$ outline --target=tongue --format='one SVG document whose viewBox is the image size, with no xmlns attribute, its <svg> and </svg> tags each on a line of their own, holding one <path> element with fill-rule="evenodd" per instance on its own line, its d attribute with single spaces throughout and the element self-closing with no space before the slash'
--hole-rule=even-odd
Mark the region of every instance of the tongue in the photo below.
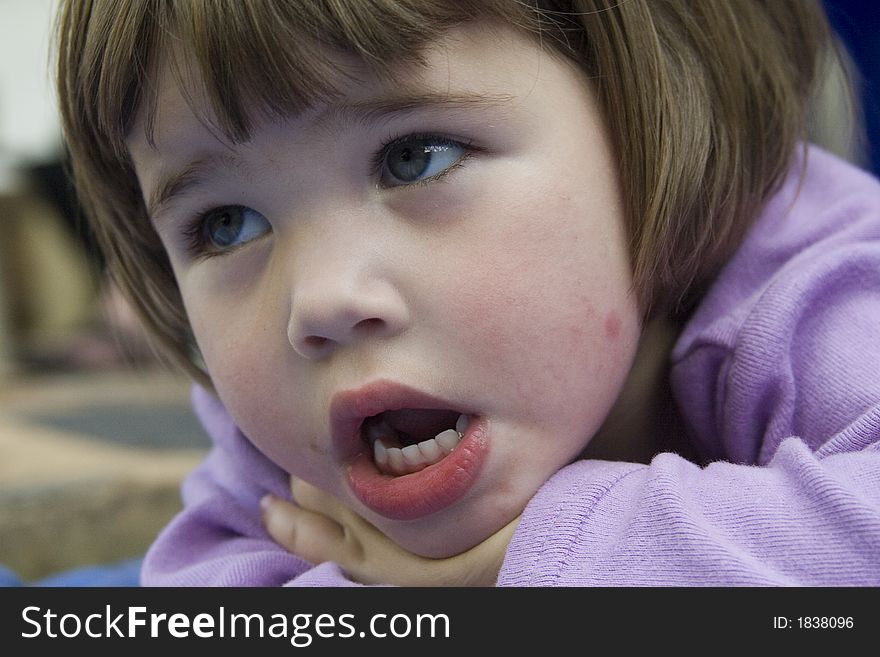
<svg viewBox="0 0 880 657">
<path fill-rule="evenodd" d="M 402 409 L 386 412 L 380 415 L 392 427 L 402 434 L 410 436 L 413 442 L 419 442 L 433 438 L 444 430 L 454 428 L 460 413 L 450 410 L 422 409 Z"/>
</svg>

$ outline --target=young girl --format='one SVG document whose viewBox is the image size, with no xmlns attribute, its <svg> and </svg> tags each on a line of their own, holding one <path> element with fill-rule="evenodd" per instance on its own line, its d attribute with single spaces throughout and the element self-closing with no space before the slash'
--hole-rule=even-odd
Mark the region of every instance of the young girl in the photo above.
<svg viewBox="0 0 880 657">
<path fill-rule="evenodd" d="M 184 487 L 184 510 L 161 535 L 146 558 L 142 581 L 150 585 L 337 585 L 356 582 L 520 585 L 879 584 L 880 567 L 880 186 L 870 176 L 802 141 L 807 101 L 828 33 L 820 7 L 812 2 L 552 1 L 184 2 L 64 2 L 59 22 L 59 91 L 76 180 L 113 273 L 165 350 L 195 377 L 194 405 L 215 447 Z"/>
</svg>

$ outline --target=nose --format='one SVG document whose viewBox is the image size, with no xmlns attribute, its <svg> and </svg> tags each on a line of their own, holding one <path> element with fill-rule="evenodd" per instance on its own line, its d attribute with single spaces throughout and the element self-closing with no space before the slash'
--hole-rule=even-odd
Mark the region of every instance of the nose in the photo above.
<svg viewBox="0 0 880 657">
<path fill-rule="evenodd" d="M 370 275 L 366 268 L 360 270 L 350 262 L 346 266 L 318 265 L 310 274 L 300 277 L 294 286 L 287 331 L 289 343 L 299 355 L 312 360 L 323 358 L 336 349 L 370 338 L 392 337 L 403 331 L 409 323 L 409 313 L 403 298 L 393 284 L 382 276 Z"/>
</svg>

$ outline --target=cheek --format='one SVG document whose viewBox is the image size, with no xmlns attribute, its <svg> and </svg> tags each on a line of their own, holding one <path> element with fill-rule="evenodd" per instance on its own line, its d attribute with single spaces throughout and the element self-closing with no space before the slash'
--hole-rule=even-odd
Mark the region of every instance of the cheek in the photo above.
<svg viewBox="0 0 880 657">
<path fill-rule="evenodd" d="M 236 304 L 238 312 L 228 313 L 228 304 L 211 304 L 199 299 L 191 299 L 187 306 L 192 326 L 209 373 L 220 398 L 238 426 L 265 455 L 287 470 L 295 463 L 301 476 L 308 476 L 313 468 L 309 465 L 319 450 L 309 422 L 302 386 L 292 387 L 284 374 L 284 365 L 289 357 L 280 338 L 270 339 L 270 318 L 263 317 L 257 308 L 244 303 Z"/>
<path fill-rule="evenodd" d="M 238 318 L 218 318 L 212 321 L 210 316 L 197 314 L 193 321 L 194 330 L 208 370 L 217 391 L 227 408 L 245 432 L 253 436 L 263 435 L 254 425 L 255 419 L 261 417 L 254 410 L 260 406 L 260 400 L 272 394 L 273 380 L 271 371 L 264 364 L 265 349 L 257 349 L 258 340 L 254 338 L 250 326 L 242 326 L 245 322 Z"/>
<path fill-rule="evenodd" d="M 491 230 L 473 241 L 482 246 L 469 260 L 462 262 L 456 284 L 449 285 L 451 303 L 457 308 L 458 341 L 469 346 L 470 358 L 489 367 L 498 379 L 515 383 L 516 401 L 530 417 L 572 415 L 571 400 L 582 396 L 600 411 L 615 398 L 629 368 L 638 338 L 638 312 L 630 292 L 631 278 L 628 261 L 620 236 L 613 229 L 616 214 L 601 208 L 576 207 L 564 199 L 555 203 L 521 205 L 504 215 L 503 231 Z M 578 221 L 582 216 L 593 216 L 596 222 Z M 611 222 L 612 231 L 601 228 Z"/>
<path fill-rule="evenodd" d="M 228 304 L 223 302 L 213 303 L 206 299 L 188 299 L 187 307 L 189 318 L 199 347 L 213 381 L 218 388 L 224 388 L 237 381 L 241 387 L 259 386 L 265 374 L 262 370 L 259 345 L 261 341 L 255 334 L 261 332 L 253 315 L 236 303 L 238 311 L 233 313 L 227 312 Z"/>
<path fill-rule="evenodd" d="M 272 363 L 283 363 L 282 345 L 277 334 L 280 320 L 275 309 L 281 306 L 265 294 L 257 294 L 258 288 L 247 288 L 241 281 L 247 280 L 255 287 L 254 276 L 237 262 L 232 271 L 243 272 L 237 284 L 219 262 L 216 268 L 210 263 L 185 274 L 179 281 L 190 323 L 210 375 L 218 391 L 236 389 L 249 397 L 270 394 L 274 386 Z M 232 394 L 224 395 L 231 399 Z"/>
<path fill-rule="evenodd" d="M 621 320 L 618 314 L 614 311 L 610 311 L 607 315 L 604 322 L 605 334 L 609 341 L 614 342 L 619 338 L 621 330 Z"/>
</svg>

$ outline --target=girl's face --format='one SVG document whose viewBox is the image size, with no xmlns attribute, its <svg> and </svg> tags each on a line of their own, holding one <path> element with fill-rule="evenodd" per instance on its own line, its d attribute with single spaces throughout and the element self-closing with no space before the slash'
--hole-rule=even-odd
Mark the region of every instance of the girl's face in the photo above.
<svg viewBox="0 0 880 657">
<path fill-rule="evenodd" d="M 448 556 L 476 544 L 517 516 L 540 486 L 585 447 L 613 407 L 632 363 L 639 336 L 639 311 L 633 294 L 616 162 L 590 85 L 574 66 L 541 51 L 533 40 L 511 29 L 475 24 L 453 30 L 428 50 L 427 67 L 406 68 L 394 84 L 378 80 L 352 62 L 339 60 L 356 78 L 342 97 L 286 120 L 258 122 L 248 143 L 234 145 L 214 137 L 188 105 L 168 70 L 161 78 L 154 148 L 146 140 L 141 122 L 128 142 L 150 215 L 169 254 L 202 355 L 220 397 L 240 428 L 264 454 L 283 468 L 337 496 L 404 547 L 426 556 Z M 196 92 L 193 105 L 204 112 L 208 99 Z"/>
</svg>

